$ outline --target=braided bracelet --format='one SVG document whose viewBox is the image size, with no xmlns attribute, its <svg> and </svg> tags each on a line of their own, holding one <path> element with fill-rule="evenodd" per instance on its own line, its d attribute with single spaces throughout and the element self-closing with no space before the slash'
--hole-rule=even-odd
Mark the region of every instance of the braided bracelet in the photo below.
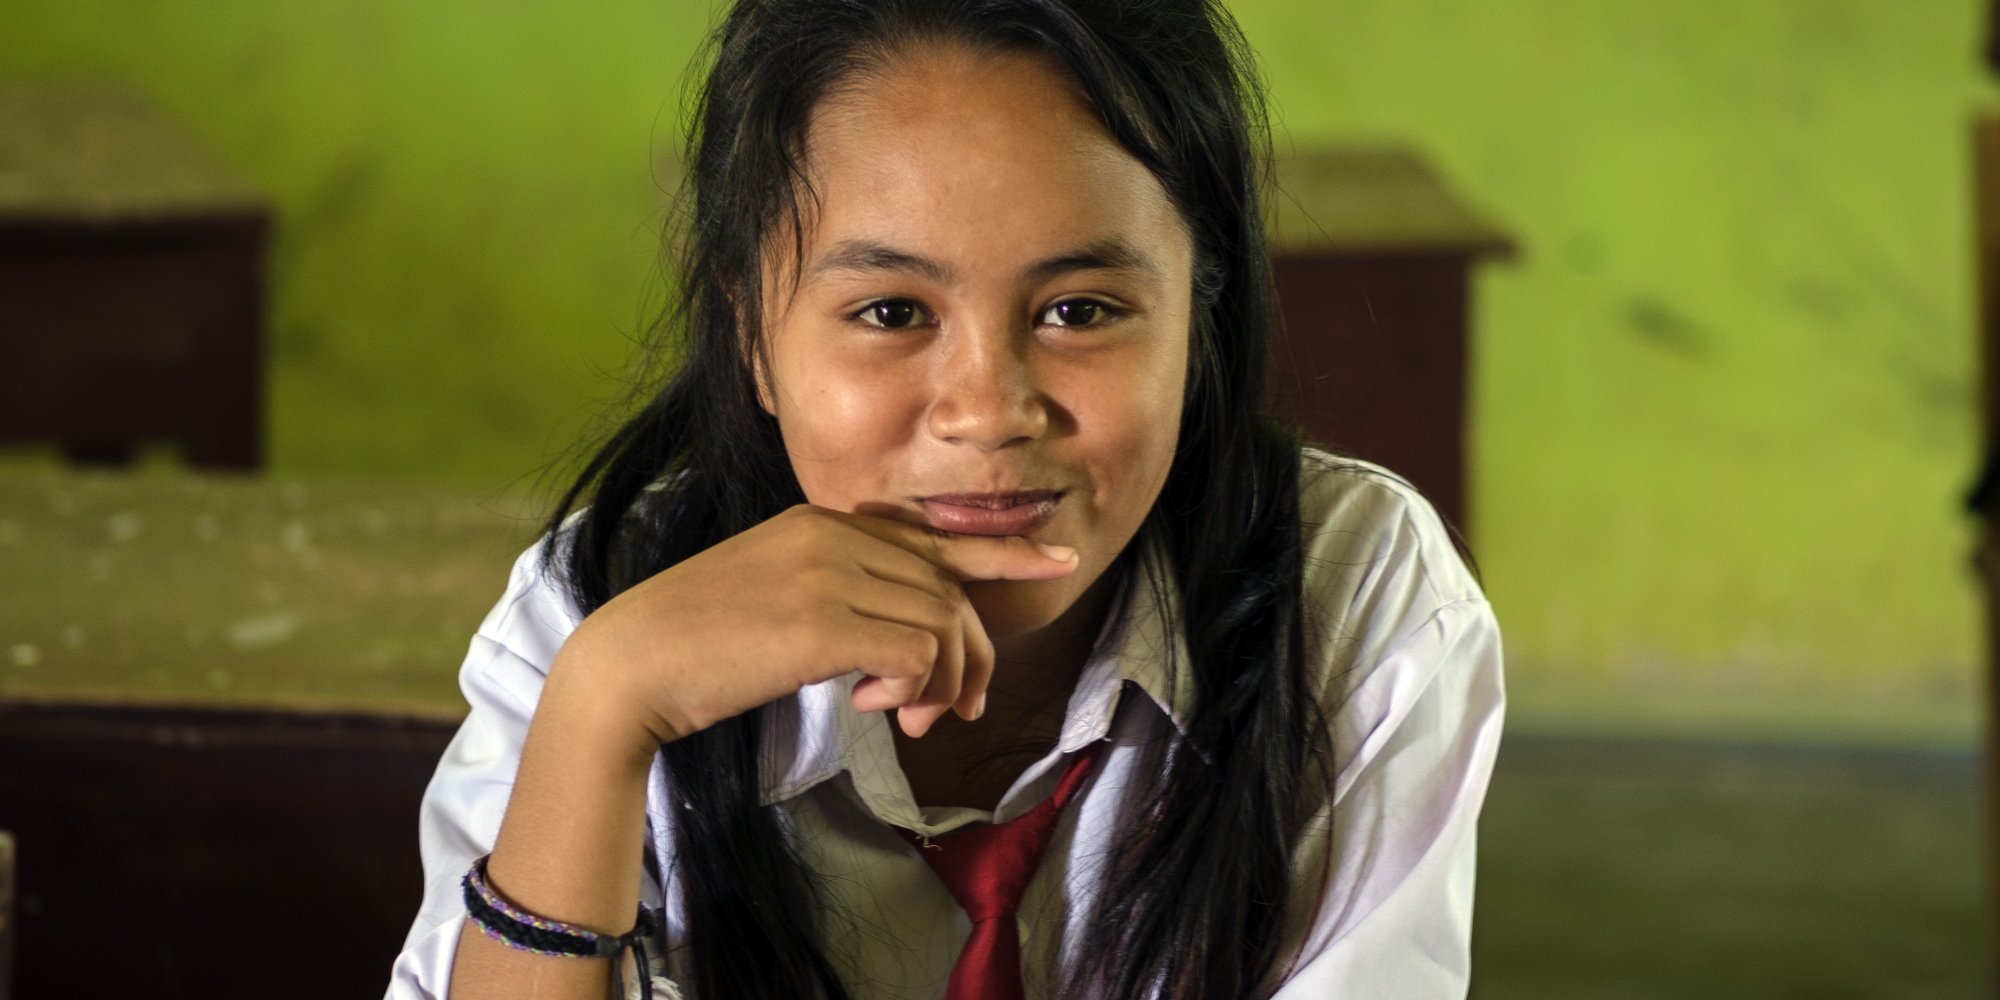
<svg viewBox="0 0 2000 1000">
<path fill-rule="evenodd" d="M 622 978 L 622 970 L 616 961 L 628 947 L 633 951 L 643 997 L 652 1000 L 652 979 L 644 948 L 644 939 L 656 929 L 652 914 L 641 906 L 633 929 L 622 935 L 606 935 L 575 925 L 556 921 L 525 912 L 507 902 L 491 886 L 487 877 L 489 855 L 478 858 L 463 877 L 464 900 L 468 915 L 485 935 L 515 950 L 553 957 L 610 958 Z"/>
</svg>

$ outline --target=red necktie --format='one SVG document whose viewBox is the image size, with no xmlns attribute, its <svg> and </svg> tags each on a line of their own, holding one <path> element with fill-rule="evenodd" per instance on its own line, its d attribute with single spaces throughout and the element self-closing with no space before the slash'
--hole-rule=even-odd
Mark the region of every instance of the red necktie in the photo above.
<svg viewBox="0 0 2000 1000">
<path fill-rule="evenodd" d="M 945 1000 L 1022 1000 L 1021 947 L 1015 914 L 1066 805 L 1079 789 L 1096 754 L 1096 744 L 1074 756 L 1052 796 L 1007 823 L 964 828 L 926 841 L 910 830 L 899 830 L 931 867 L 973 923 L 972 930 L 950 974 Z"/>
</svg>

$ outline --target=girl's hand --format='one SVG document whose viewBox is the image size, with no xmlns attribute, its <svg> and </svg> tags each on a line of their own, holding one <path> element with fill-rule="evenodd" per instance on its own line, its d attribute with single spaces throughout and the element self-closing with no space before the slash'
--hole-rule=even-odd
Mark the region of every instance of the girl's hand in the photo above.
<svg viewBox="0 0 2000 1000">
<path fill-rule="evenodd" d="M 995 659 L 992 645 L 960 584 L 965 581 L 1054 579 L 1076 568 L 1075 551 L 1022 538 L 949 535 L 894 520 L 800 505 L 669 568 L 622 593 L 586 619 L 564 645 L 552 668 L 548 694 L 583 695 L 598 707 L 635 723 L 633 750 L 649 757 L 653 748 L 816 683 L 856 671 L 865 675 L 852 692 L 859 711 L 895 709 L 904 732 L 919 737 L 949 709 L 969 720 L 981 715 Z"/>
</svg>

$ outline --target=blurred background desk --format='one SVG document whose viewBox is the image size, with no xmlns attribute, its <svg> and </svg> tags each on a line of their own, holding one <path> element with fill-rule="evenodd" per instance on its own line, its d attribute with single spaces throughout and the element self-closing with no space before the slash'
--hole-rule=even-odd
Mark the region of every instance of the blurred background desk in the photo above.
<svg viewBox="0 0 2000 1000">
<path fill-rule="evenodd" d="M 252 189 L 141 100 L 120 90 L 0 88 L 0 374 L 0 442 L 55 441 L 75 460 L 125 461 L 141 443 L 172 442 L 196 465 L 250 469 L 261 461 L 263 252 L 270 211 Z"/>
<path fill-rule="evenodd" d="M 416 836 L 418 800 L 464 708 L 454 678 L 476 624 L 503 588 L 510 564 L 538 530 L 527 506 L 469 490 L 100 471 L 0 472 L 0 660 L 0 825 L 18 840 L 16 996 L 85 999 L 283 996 L 308 1000 L 379 996 L 422 894 Z"/>
<path fill-rule="evenodd" d="M 1472 351 L 1471 270 L 1482 259 L 1512 255 L 1513 240 L 1465 205 L 1421 158 L 1406 150 L 1383 147 L 1332 147 L 1291 152 L 1275 163 L 1277 189 L 1268 205 L 1270 249 L 1281 311 L 1272 344 L 1271 405 L 1276 414 L 1302 427 L 1308 438 L 1341 453 L 1380 463 L 1417 485 L 1450 522 L 1464 530 L 1469 520 L 1467 485 L 1468 374 Z"/>
</svg>

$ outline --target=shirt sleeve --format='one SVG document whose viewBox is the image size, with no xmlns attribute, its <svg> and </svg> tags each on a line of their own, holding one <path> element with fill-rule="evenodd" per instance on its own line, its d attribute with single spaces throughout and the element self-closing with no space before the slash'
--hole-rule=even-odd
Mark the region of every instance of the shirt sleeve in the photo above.
<svg viewBox="0 0 2000 1000">
<path fill-rule="evenodd" d="M 428 1000 L 445 996 L 465 915 L 460 880 L 475 859 L 491 851 L 516 776 L 522 745 L 550 663 L 577 620 L 571 603 L 540 569 L 545 542 L 530 549 L 517 560 L 506 591 L 475 634 L 460 673 L 460 685 L 470 712 L 444 753 L 420 807 L 418 833 L 424 873 L 424 896 L 418 915 L 393 966 L 386 1000 Z"/>
<path fill-rule="evenodd" d="M 1335 773 L 1332 805 L 1308 831 L 1296 883 L 1302 890 L 1291 915 L 1293 955 L 1273 994 L 1279 1000 L 1331 997 L 1463 998 L 1468 991 L 1477 822 L 1498 749 L 1505 704 L 1500 636 L 1492 609 L 1437 514 L 1414 489 L 1377 467 L 1308 455 L 1301 510 L 1308 522 L 1306 587 L 1333 741 Z"/>
<path fill-rule="evenodd" d="M 1331 822 L 1333 866 L 1304 946 L 1274 1000 L 1303 1000 L 1336 996 L 1391 996 L 1401 998 L 1463 998 L 1468 991 L 1477 822 L 1497 750 L 1504 704 L 1498 630 L 1486 601 L 1475 598 L 1443 607 L 1373 669 L 1348 705 L 1379 707 L 1378 714 L 1361 713 L 1360 742 L 1339 772 Z"/>
</svg>

